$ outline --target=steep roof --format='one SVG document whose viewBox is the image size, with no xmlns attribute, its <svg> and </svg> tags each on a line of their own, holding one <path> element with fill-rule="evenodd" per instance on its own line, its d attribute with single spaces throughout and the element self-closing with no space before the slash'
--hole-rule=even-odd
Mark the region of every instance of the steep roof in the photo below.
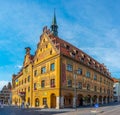
<svg viewBox="0 0 120 115">
<path fill-rule="evenodd" d="M 106 68 L 104 64 L 101 64 L 97 61 L 81 50 L 69 43 L 62 39 L 57 36 L 55 36 L 51 34 L 49 34 L 47 33 L 50 38 L 55 46 L 56 46 L 57 49 L 60 50 L 60 54 L 61 54 L 68 57 L 81 63 L 82 64 L 83 64 L 89 67 L 102 74 L 111 79 L 112 79 L 110 73 L 107 68 Z"/>
<path fill-rule="evenodd" d="M 112 78 L 113 82 L 115 83 L 119 82 L 119 80 L 115 78 Z"/>
</svg>

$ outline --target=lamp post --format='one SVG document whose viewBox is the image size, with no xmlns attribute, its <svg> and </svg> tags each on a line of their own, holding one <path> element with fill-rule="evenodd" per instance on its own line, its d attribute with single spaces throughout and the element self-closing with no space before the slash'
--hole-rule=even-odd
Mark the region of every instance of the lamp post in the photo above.
<svg viewBox="0 0 120 115">
<path fill-rule="evenodd" d="M 76 111 L 77 109 L 77 92 L 76 81 L 77 73 L 76 75 L 77 70 L 75 70 L 74 73 L 74 106 Z"/>
</svg>

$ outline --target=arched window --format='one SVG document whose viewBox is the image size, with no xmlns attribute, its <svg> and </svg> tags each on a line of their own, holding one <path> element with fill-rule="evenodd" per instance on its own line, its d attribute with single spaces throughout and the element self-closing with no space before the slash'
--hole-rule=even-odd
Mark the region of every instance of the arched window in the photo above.
<svg viewBox="0 0 120 115">
<path fill-rule="evenodd" d="M 35 100 L 35 107 L 38 107 L 39 105 L 39 99 L 37 97 Z"/>
<path fill-rule="evenodd" d="M 91 85 L 87 84 L 87 90 L 90 90 L 90 86 Z"/>
</svg>

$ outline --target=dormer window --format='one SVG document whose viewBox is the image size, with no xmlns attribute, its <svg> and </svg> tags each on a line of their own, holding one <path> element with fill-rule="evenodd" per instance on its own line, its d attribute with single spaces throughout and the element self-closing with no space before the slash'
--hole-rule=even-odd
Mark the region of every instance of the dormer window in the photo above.
<svg viewBox="0 0 120 115">
<path fill-rule="evenodd" d="M 82 56 L 80 59 L 81 62 L 84 62 L 84 58 Z"/>
<path fill-rule="evenodd" d="M 50 52 L 50 55 L 52 55 L 52 49 Z"/>
<path fill-rule="evenodd" d="M 91 64 L 91 62 L 88 62 L 88 66 L 92 65 Z"/>
<path fill-rule="evenodd" d="M 76 54 L 78 54 L 78 51 L 76 49 Z"/>
<path fill-rule="evenodd" d="M 45 42 L 45 39 L 43 39 L 43 42 Z"/>
<path fill-rule="evenodd" d="M 73 50 L 75 54 L 78 54 L 78 51 L 74 49 L 75 50 Z"/>
<path fill-rule="evenodd" d="M 70 46 L 66 45 L 66 49 L 69 50 Z"/>
<path fill-rule="evenodd" d="M 70 55 L 74 58 L 75 57 L 75 53 L 71 52 L 70 51 Z"/>
</svg>

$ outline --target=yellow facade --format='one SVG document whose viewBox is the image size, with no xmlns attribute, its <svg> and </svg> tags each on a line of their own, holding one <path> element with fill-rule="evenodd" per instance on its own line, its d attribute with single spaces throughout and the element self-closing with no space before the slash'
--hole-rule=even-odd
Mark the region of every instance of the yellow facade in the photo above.
<svg viewBox="0 0 120 115">
<path fill-rule="evenodd" d="M 34 56 L 33 57 L 30 53 L 30 49 L 28 46 L 26 49 L 26 54 L 25 56 L 22 70 L 16 75 L 13 75 L 12 80 L 13 89 L 12 90 L 12 103 L 20 106 L 23 101 L 25 104 L 29 103 L 30 107 L 40 107 L 57 108 L 72 107 L 86 105 L 91 105 L 95 103 L 99 103 L 101 104 L 111 102 L 113 98 L 113 82 L 111 78 L 109 73 L 104 65 L 99 63 L 83 52 L 82 51 L 63 40 L 51 34 L 49 30 L 45 27 L 43 30 L 43 34 L 41 35 L 40 40 L 37 46 L 37 49 Z"/>
</svg>

